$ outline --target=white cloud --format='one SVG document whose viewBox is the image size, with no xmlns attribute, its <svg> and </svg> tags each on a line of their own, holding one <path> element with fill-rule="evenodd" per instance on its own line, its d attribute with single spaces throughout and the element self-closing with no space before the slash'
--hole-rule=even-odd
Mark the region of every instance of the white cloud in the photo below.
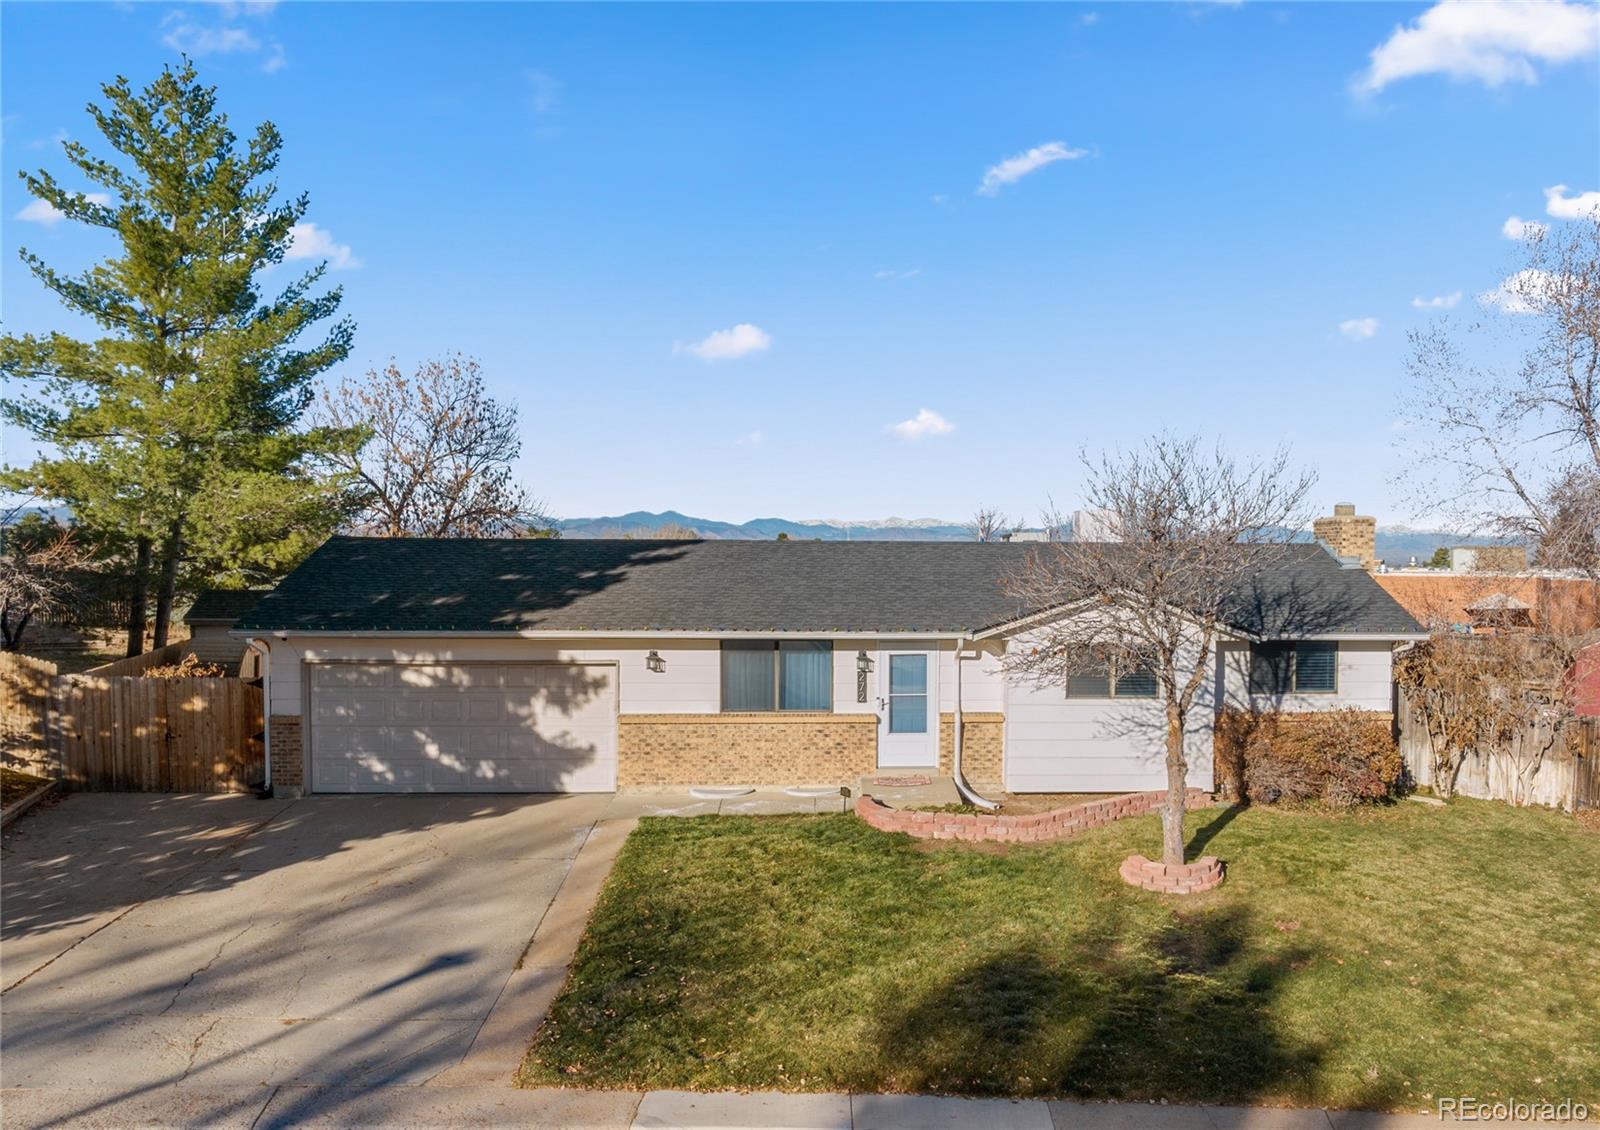
<svg viewBox="0 0 1600 1130">
<path fill-rule="evenodd" d="M 527 69 L 523 73 L 528 92 L 528 106 L 535 115 L 546 115 L 556 109 L 560 96 L 562 85 L 560 80 L 544 71 L 536 69 Z"/>
<path fill-rule="evenodd" d="M 41 224 L 47 227 L 52 227 L 65 218 L 66 214 L 47 201 L 40 199 L 34 199 L 16 214 L 15 218 L 22 221 Z M 85 193 L 85 198 L 92 203 L 104 205 L 110 203 L 109 195 L 102 193 Z"/>
<path fill-rule="evenodd" d="M 1568 189 L 1566 185 L 1557 185 L 1544 189 L 1547 213 L 1553 217 L 1563 219 L 1582 219 L 1600 208 L 1600 190 L 1583 192 L 1573 196 L 1567 196 Z"/>
<path fill-rule="evenodd" d="M 1373 94 L 1395 81 L 1428 74 L 1444 74 L 1458 80 L 1477 80 L 1493 88 L 1511 82 L 1530 84 L 1538 82 L 1537 64 L 1555 65 L 1591 59 L 1600 47 L 1600 8 L 1583 0 L 1441 0 L 1408 25 L 1395 28 L 1390 37 L 1371 52 L 1369 66 L 1355 86 L 1359 92 Z"/>
<path fill-rule="evenodd" d="M 1338 326 L 1339 332 L 1349 339 L 1356 340 L 1370 339 L 1375 336 L 1379 329 L 1380 324 L 1378 319 L 1374 317 L 1362 317 L 1341 322 Z"/>
<path fill-rule="evenodd" d="M 291 261 L 313 259 L 326 260 L 332 270 L 358 269 L 364 264 L 353 254 L 350 245 L 337 243 L 328 231 L 311 222 L 302 222 L 292 225 L 290 232 L 290 241 L 284 258 Z"/>
<path fill-rule="evenodd" d="M 1548 226 L 1541 222 L 1524 220 L 1517 216 L 1513 215 L 1506 220 L 1502 227 L 1502 234 L 1505 238 L 1518 241 L 1529 240 L 1545 234 L 1548 230 Z"/>
<path fill-rule="evenodd" d="M 881 269 L 874 272 L 873 277 L 879 280 L 890 280 L 909 279 L 917 277 L 922 273 L 919 267 L 905 270 Z"/>
<path fill-rule="evenodd" d="M 215 55 L 255 52 L 261 50 L 261 41 L 246 28 L 224 24 L 204 25 L 192 22 L 183 12 L 172 12 L 162 23 L 170 29 L 163 37 L 163 43 L 171 49 L 199 58 Z"/>
<path fill-rule="evenodd" d="M 735 441 L 736 444 L 742 446 L 757 446 L 761 444 L 764 438 L 763 433 L 759 430 L 755 430 L 738 437 Z"/>
<path fill-rule="evenodd" d="M 1426 298 L 1419 296 L 1413 298 L 1410 303 L 1415 309 L 1449 309 L 1455 307 L 1461 299 L 1463 293 L 1459 290 L 1448 294 Z"/>
<path fill-rule="evenodd" d="M 272 38 L 264 39 L 248 28 L 236 22 L 242 18 L 262 20 L 271 15 L 276 5 L 275 0 L 225 0 L 206 6 L 219 17 L 215 22 L 199 22 L 182 9 L 169 12 L 160 23 L 166 30 L 162 41 L 167 47 L 196 58 L 220 55 L 267 53 L 260 67 L 266 73 L 276 73 L 286 65 L 286 55 L 281 42 Z"/>
<path fill-rule="evenodd" d="M 1541 296 L 1553 289 L 1557 277 L 1549 272 L 1533 268 L 1525 268 L 1506 278 L 1493 290 L 1481 293 L 1478 297 L 1479 302 L 1508 314 L 1521 315 L 1538 313 L 1542 307 Z"/>
<path fill-rule="evenodd" d="M 955 426 L 938 413 L 928 408 L 921 408 L 914 417 L 886 427 L 886 430 L 903 440 L 914 441 L 933 436 L 945 435 L 954 430 Z"/>
<path fill-rule="evenodd" d="M 1088 149 L 1070 148 L 1060 141 L 1051 141 L 1005 159 L 986 170 L 977 191 L 980 195 L 995 196 L 1003 186 L 1015 183 L 1022 178 L 1050 164 L 1064 160 L 1075 160 L 1089 155 Z"/>
<path fill-rule="evenodd" d="M 1079 22 L 1081 26 L 1088 27 L 1096 25 L 1101 18 L 1098 12 L 1090 11 L 1082 14 L 1079 18 Z"/>
<path fill-rule="evenodd" d="M 735 359 L 769 350 L 772 340 L 770 335 L 759 327 L 749 323 L 741 323 L 730 328 L 713 332 L 697 343 L 687 344 L 680 342 L 674 344 L 673 353 L 686 353 L 710 362 Z"/>
</svg>

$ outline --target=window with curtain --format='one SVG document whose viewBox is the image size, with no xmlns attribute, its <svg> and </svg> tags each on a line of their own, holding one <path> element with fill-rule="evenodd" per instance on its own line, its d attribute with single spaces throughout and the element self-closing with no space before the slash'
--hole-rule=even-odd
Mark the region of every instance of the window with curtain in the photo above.
<svg viewBox="0 0 1600 1130">
<path fill-rule="evenodd" d="M 1066 692 L 1069 698 L 1156 698 L 1156 684 L 1153 672 L 1144 667 L 1117 673 L 1115 679 L 1110 667 L 1099 671 L 1068 676 Z"/>
<path fill-rule="evenodd" d="M 722 682 L 722 711 L 728 712 L 787 710 L 798 711 L 832 711 L 832 641 L 769 641 L 727 640 L 721 644 Z"/>
<path fill-rule="evenodd" d="M 1330 641 L 1302 641 L 1293 643 L 1252 644 L 1250 660 L 1249 689 L 1251 694 L 1276 695 L 1291 693 L 1335 693 L 1337 689 L 1338 643 Z"/>
</svg>

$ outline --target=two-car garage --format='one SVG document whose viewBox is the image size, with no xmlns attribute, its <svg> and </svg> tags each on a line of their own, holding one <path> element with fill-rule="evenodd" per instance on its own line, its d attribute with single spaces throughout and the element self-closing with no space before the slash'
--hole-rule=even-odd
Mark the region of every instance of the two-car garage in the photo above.
<svg viewBox="0 0 1600 1130">
<path fill-rule="evenodd" d="M 311 791 L 329 793 L 486 792 L 607 792 L 615 790 L 617 773 L 617 666 L 553 662 L 411 663 L 354 661 L 305 663 Z"/>
</svg>

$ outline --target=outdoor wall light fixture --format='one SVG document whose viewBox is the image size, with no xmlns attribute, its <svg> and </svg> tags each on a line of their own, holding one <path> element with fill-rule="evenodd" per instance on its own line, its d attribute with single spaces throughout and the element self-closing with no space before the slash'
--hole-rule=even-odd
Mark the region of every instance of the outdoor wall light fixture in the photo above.
<svg viewBox="0 0 1600 1130">
<path fill-rule="evenodd" d="M 656 649 L 651 649 L 646 658 L 646 666 L 651 672 L 660 673 L 664 672 L 665 666 L 665 661 Z"/>
<path fill-rule="evenodd" d="M 859 650 L 856 660 L 857 684 L 857 703 L 865 703 L 867 699 L 867 676 L 873 667 L 873 662 L 865 650 Z"/>
</svg>

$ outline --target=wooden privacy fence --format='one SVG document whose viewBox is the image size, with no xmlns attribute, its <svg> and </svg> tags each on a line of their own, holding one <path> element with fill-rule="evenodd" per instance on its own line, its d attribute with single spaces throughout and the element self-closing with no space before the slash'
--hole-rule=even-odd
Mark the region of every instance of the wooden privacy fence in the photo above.
<svg viewBox="0 0 1600 1130">
<path fill-rule="evenodd" d="M 0 656 L 5 695 L 0 709 L 7 764 L 26 755 L 36 769 L 76 789 L 193 792 L 245 791 L 260 784 L 264 776 L 262 695 L 259 687 L 235 678 L 152 678 L 97 672 L 63 676 L 55 674 L 53 666 L 24 656 Z M 23 744 L 29 735 L 38 735 L 32 748 Z"/>
<path fill-rule="evenodd" d="M 181 642 L 91 668 L 81 673 L 88 675 L 107 676 L 130 676 L 139 675 L 152 667 L 176 664 L 181 658 L 184 646 Z"/>
<path fill-rule="evenodd" d="M 0 653 L 0 764 L 25 771 L 49 775 L 51 760 L 47 742 L 47 724 L 49 715 L 52 683 L 57 674 L 57 665 L 48 661 L 14 653 Z"/>
<path fill-rule="evenodd" d="M 1400 751 L 1411 779 L 1418 785 L 1461 796 L 1500 800 L 1520 805 L 1535 804 L 1566 809 L 1600 807 L 1600 718 L 1568 719 L 1559 723 L 1543 722 L 1516 735 L 1507 748 L 1472 751 L 1460 756 L 1449 782 L 1437 780 L 1434 749 L 1421 711 L 1412 705 L 1402 689 L 1399 703 Z M 1540 758 L 1533 755 L 1539 750 L 1545 751 Z"/>
</svg>

